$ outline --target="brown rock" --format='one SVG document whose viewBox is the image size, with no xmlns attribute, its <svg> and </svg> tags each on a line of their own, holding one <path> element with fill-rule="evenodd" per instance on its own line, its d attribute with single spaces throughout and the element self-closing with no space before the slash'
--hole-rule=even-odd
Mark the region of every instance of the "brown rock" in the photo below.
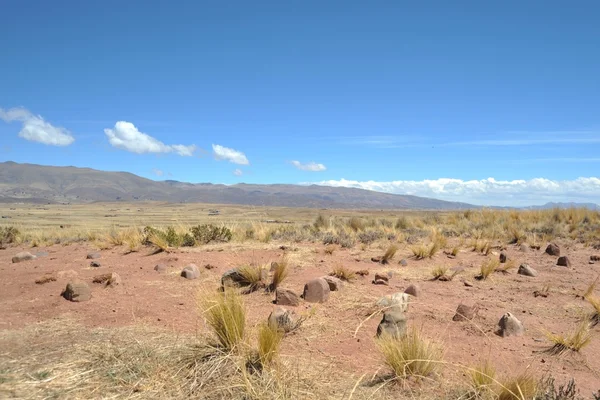
<svg viewBox="0 0 600 400">
<path fill-rule="evenodd" d="M 388 285 L 389 283 L 389 277 L 385 275 L 378 273 L 376 273 L 373 281 L 372 282 L 373 284 L 380 285 Z"/>
<path fill-rule="evenodd" d="M 456 312 L 453 318 L 453 321 L 461 321 L 472 320 L 475 316 L 478 310 L 479 309 L 477 305 L 471 306 L 463 304 L 460 304 L 457 308 Z"/>
<path fill-rule="evenodd" d="M 97 261 L 93 261 L 90 263 L 90 267 L 95 268 L 97 268 L 101 267 L 101 263 Z"/>
<path fill-rule="evenodd" d="M 414 284 L 410 284 L 405 290 L 404 293 L 408 294 L 415 297 L 419 297 L 420 293 L 420 289 L 418 285 Z"/>
<path fill-rule="evenodd" d="M 382 259 L 382 257 L 378 256 L 377 257 L 373 257 L 372 256 L 371 261 L 377 263 L 381 263 Z"/>
<path fill-rule="evenodd" d="M 509 312 L 502 316 L 498 324 L 497 334 L 502 337 L 517 336 L 522 336 L 524 333 L 524 327 L 521 321 L 520 321 L 512 314 Z"/>
<path fill-rule="evenodd" d="M 277 305 L 294 306 L 298 306 L 300 302 L 299 296 L 291 290 L 282 288 L 276 288 L 276 299 L 275 301 Z"/>
<path fill-rule="evenodd" d="M 85 282 L 79 281 L 74 281 L 69 283 L 68 283 L 65 289 L 61 295 L 66 299 L 73 302 L 79 302 L 86 301 L 91 299 L 91 291 L 89 287 Z"/>
<path fill-rule="evenodd" d="M 183 269 L 181 273 L 181 276 L 187 279 L 196 279 L 200 277 L 200 272 L 198 268 L 195 264 L 190 264 Z"/>
<path fill-rule="evenodd" d="M 537 271 L 531 267 L 527 264 L 521 264 L 518 270 L 518 274 L 526 276 L 535 277 L 537 276 Z"/>
<path fill-rule="evenodd" d="M 299 326 L 300 322 L 295 313 L 282 307 L 278 307 L 272 311 L 268 318 L 269 325 L 278 327 L 281 330 L 287 333 L 295 329 Z"/>
<path fill-rule="evenodd" d="M 211 264 L 206 264 L 205 263 L 204 268 L 208 270 L 216 269 L 217 267 Z"/>
<path fill-rule="evenodd" d="M 591 255 L 590 257 L 590 261 L 600 261 L 600 255 Z"/>
<path fill-rule="evenodd" d="M 560 256 L 560 249 L 556 244 L 552 243 L 550 243 L 547 247 L 545 251 L 548 255 L 555 256 Z"/>
<path fill-rule="evenodd" d="M 321 278 L 324 279 L 328 284 L 331 292 L 332 291 L 340 291 L 344 284 L 342 280 L 336 277 L 332 276 L 325 276 Z"/>
<path fill-rule="evenodd" d="M 562 256 L 558 258 L 557 263 L 558 266 L 570 267 L 571 265 L 569 258 L 566 256 Z"/>
<path fill-rule="evenodd" d="M 500 263 L 506 263 L 508 259 L 506 252 L 502 251 L 499 256 L 499 259 Z"/>
<path fill-rule="evenodd" d="M 304 288 L 303 295 L 304 300 L 308 302 L 315 303 L 322 303 L 327 301 L 329 296 L 330 290 L 329 284 L 322 278 L 318 278 L 310 281 L 306 283 Z"/>
<path fill-rule="evenodd" d="M 469 287 L 473 287 L 473 283 L 467 280 L 464 280 L 463 282 L 464 286 Z"/>
</svg>

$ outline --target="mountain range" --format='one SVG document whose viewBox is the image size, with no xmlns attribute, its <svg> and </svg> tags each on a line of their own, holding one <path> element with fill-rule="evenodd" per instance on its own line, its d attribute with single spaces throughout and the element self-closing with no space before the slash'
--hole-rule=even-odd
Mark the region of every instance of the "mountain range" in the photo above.
<svg viewBox="0 0 600 400">
<path fill-rule="evenodd" d="M 169 202 L 230 204 L 265 206 L 329 208 L 364 209 L 405 209 L 452 210 L 478 208 L 474 205 L 409 195 L 398 195 L 353 188 L 333 187 L 313 185 L 273 184 L 266 185 L 241 183 L 234 185 L 203 183 L 194 184 L 170 180 L 164 181 L 155 181 L 126 172 L 115 172 L 101 171 L 87 168 L 46 166 L 31 164 L 21 164 L 9 161 L 0 164 L 0 202 L 9 203 L 17 202 L 40 203 L 73 203 L 127 201 L 162 201 Z M 531 208 L 545 208 L 583 206 L 595 209 L 600 208 L 595 204 L 549 203 L 543 206 L 536 206 Z"/>
</svg>

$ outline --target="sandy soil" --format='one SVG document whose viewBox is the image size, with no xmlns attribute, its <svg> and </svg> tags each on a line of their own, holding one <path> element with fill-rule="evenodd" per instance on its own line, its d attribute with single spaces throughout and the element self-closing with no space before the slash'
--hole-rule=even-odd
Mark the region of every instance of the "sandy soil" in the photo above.
<svg viewBox="0 0 600 400">
<path fill-rule="evenodd" d="M 518 275 L 515 268 L 509 274 L 496 273 L 486 281 L 473 280 L 485 256 L 464 249 L 454 260 L 439 252 L 433 259 L 419 261 L 409 258 L 410 250 L 406 247 L 399 251 L 391 264 L 386 266 L 371 262 L 371 257 L 383 254 L 380 249 L 337 249 L 332 256 L 324 253 L 324 246 L 317 244 L 292 245 L 289 254 L 292 272 L 283 286 L 301 294 L 305 281 L 328 274 L 336 264 L 356 270 L 368 269 L 371 275 L 347 284 L 340 292 L 333 292 L 326 304 L 302 303 L 295 311 L 309 317 L 299 330 L 284 339 L 283 354 L 326 363 L 359 376 L 365 373 L 374 374 L 384 366 L 374 347 L 374 336 L 381 316 L 377 314 L 369 318 L 376 300 L 381 296 L 401 291 L 413 282 L 421 288 L 421 294 L 410 307 L 408 314 L 410 323 L 422 327 L 428 336 L 445 343 L 445 361 L 472 365 L 490 358 L 501 374 L 516 374 L 529 367 L 536 375 L 551 374 L 561 383 L 574 376 L 583 396 L 600 389 L 600 326 L 594 328 L 592 342 L 579 353 L 555 356 L 543 352 L 550 346 L 543 332 L 566 333 L 573 329 L 584 314 L 591 311 L 591 306 L 579 297 L 600 273 L 600 263 L 589 264 L 590 255 L 599 253 L 576 244 L 559 242 L 563 254 L 568 255 L 572 264 L 571 268 L 555 266 L 557 258 L 544 254 L 543 249 L 524 252 L 510 245 L 506 252 L 516 265 L 527 263 L 538 271 L 538 277 L 532 278 Z M 32 249 L 12 248 L 0 251 L 0 330 L 12 330 L 54 318 L 71 318 L 90 327 L 106 327 L 145 323 L 176 332 L 203 334 L 206 330 L 196 305 L 198 294 L 205 290 L 216 290 L 222 272 L 245 263 L 263 264 L 278 260 L 284 253 L 279 247 L 281 243 L 263 244 L 226 244 L 152 255 L 146 250 L 125 255 L 123 247 L 101 251 L 100 268 L 92 268 L 86 255 L 95 248 L 85 244 Z M 245 296 L 250 322 L 253 327 L 266 318 L 274 307 L 274 296 L 260 291 Z M 69 271 L 92 286 L 92 300 L 75 304 L 62 298 L 61 293 L 71 278 L 60 275 L 60 271 Z M 509 310 L 524 323 L 527 332 L 521 337 L 500 338 L 494 331 L 501 316 Z M 431 269 L 440 265 L 465 267 L 464 271 L 449 282 L 431 281 Z M 452 322 L 456 307 L 461 303 L 480 305 L 479 315 L 471 322 Z M 119 288 L 108 288 L 92 283 L 93 276 L 116 271 L 124 282 Z M 186 280 L 180 276 L 181 269 L 190 262 L 200 266 L 202 277 L 197 280 Z M 377 271 L 394 271 L 389 287 L 370 283 Z M 22 250 L 41 254 L 36 260 L 13 264 L 10 258 Z M 459 378 L 465 373 L 447 367 L 444 372 L 445 379 Z M 56 275 L 57 281 L 36 285 L 35 280 L 47 274 Z M 550 295 L 546 298 L 532 295 L 546 285 L 550 285 Z M 166 273 L 157 273 L 153 268 L 160 262 L 170 266 Z M 404 257 L 409 265 L 403 268 L 397 262 Z M 464 280 L 470 281 L 474 286 L 465 287 Z M 207 264 L 214 265 L 214 269 L 203 268 Z"/>
</svg>

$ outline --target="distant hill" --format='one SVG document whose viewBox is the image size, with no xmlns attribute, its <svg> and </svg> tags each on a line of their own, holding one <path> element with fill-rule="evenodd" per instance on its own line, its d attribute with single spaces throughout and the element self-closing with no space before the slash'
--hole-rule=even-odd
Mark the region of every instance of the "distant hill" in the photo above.
<svg viewBox="0 0 600 400">
<path fill-rule="evenodd" d="M 155 181 L 125 172 L 107 172 L 86 168 L 46 166 L 6 162 L 0 164 L 0 202 L 73 203 L 79 203 L 99 201 L 139 201 L 200 202 L 206 203 L 297 207 L 367 209 L 422 209 L 449 210 L 478 208 L 470 204 L 445 201 L 415 196 L 389 194 L 353 188 L 332 187 L 313 185 L 308 186 L 283 184 L 263 185 L 247 184 L 227 185 L 204 183 L 195 184 L 175 181 Z"/>
<path fill-rule="evenodd" d="M 566 202 L 549 202 L 543 205 L 524 207 L 527 209 L 539 210 L 546 209 L 552 209 L 557 208 L 561 209 L 570 208 L 587 208 L 591 210 L 600 210 L 600 205 L 593 203 L 588 203 Z"/>
</svg>

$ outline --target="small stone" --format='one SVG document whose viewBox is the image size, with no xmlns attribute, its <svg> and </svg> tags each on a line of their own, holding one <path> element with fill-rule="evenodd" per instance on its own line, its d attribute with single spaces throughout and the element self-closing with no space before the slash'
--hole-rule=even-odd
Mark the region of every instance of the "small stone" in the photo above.
<svg viewBox="0 0 600 400">
<path fill-rule="evenodd" d="M 381 263 L 382 259 L 382 257 L 378 256 L 377 257 L 373 257 L 372 256 L 371 261 L 377 263 Z"/>
<path fill-rule="evenodd" d="M 222 275 L 221 282 L 223 287 L 235 287 L 247 285 L 245 278 L 240 274 L 237 268 L 234 268 L 227 271 Z"/>
<path fill-rule="evenodd" d="M 217 267 L 209 263 L 210 264 L 206 264 L 205 263 L 204 268 L 208 270 L 216 269 Z"/>
<path fill-rule="evenodd" d="M 360 270 L 356 271 L 356 274 L 362 277 L 367 276 L 369 275 L 369 271 L 367 270 Z"/>
<path fill-rule="evenodd" d="M 101 263 L 97 261 L 93 261 L 90 263 L 90 267 L 97 268 L 101 267 Z"/>
<path fill-rule="evenodd" d="M 340 279 L 336 277 L 332 276 L 325 276 L 321 278 L 324 279 L 328 284 L 331 292 L 332 291 L 339 291 L 344 285 L 343 281 Z"/>
<path fill-rule="evenodd" d="M 550 243 L 545 250 L 546 254 L 553 256 L 560 256 L 560 249 L 556 244 L 552 243 Z"/>
<path fill-rule="evenodd" d="M 405 259 L 401 259 L 399 262 L 400 265 L 403 266 L 407 266 L 408 264 L 407 260 Z"/>
<path fill-rule="evenodd" d="M 18 263 L 31 260 L 35 260 L 37 257 L 29 252 L 20 252 L 18 253 L 12 257 L 12 263 Z"/>
<path fill-rule="evenodd" d="M 190 264 L 183 269 L 181 273 L 181 276 L 187 279 L 196 279 L 200 277 L 200 272 L 198 268 L 195 264 Z"/>
<path fill-rule="evenodd" d="M 106 286 L 109 287 L 116 287 L 122 285 L 122 281 L 121 276 L 114 272 L 113 271 L 110 275 L 110 277 L 106 283 Z"/>
<path fill-rule="evenodd" d="M 373 284 L 380 285 L 389 285 L 389 280 L 388 276 L 380 274 L 381 273 L 376 273 L 373 281 L 372 282 Z"/>
<path fill-rule="evenodd" d="M 590 261 L 600 261 L 600 255 L 591 255 L 590 257 Z"/>
<path fill-rule="evenodd" d="M 100 259 L 101 257 L 101 253 L 97 252 L 92 252 L 88 253 L 86 258 L 89 259 Z"/>
<path fill-rule="evenodd" d="M 519 249 L 520 251 L 525 253 L 529 252 L 530 248 L 528 244 L 526 243 L 524 243 L 520 245 Z"/>
<path fill-rule="evenodd" d="M 325 279 L 321 278 L 317 278 L 310 281 L 306 283 L 304 288 L 303 295 L 304 300 L 311 303 L 322 303 L 327 301 L 329 296 L 330 290 L 329 284 Z"/>
<path fill-rule="evenodd" d="M 420 293 L 420 287 L 415 284 L 411 284 L 405 289 L 404 293 L 408 294 L 415 297 L 419 297 Z"/>
<path fill-rule="evenodd" d="M 524 327 L 521 321 L 518 320 L 515 316 L 508 312 L 502 316 L 498 324 L 497 334 L 502 337 L 517 336 L 522 336 L 524 333 Z"/>
<path fill-rule="evenodd" d="M 74 281 L 69 283 L 68 283 L 65 289 L 61 295 L 67 300 L 74 302 L 81 302 L 86 301 L 91 299 L 91 291 L 89 287 L 85 282 L 79 281 Z"/>
<path fill-rule="evenodd" d="M 527 264 L 521 264 L 518 270 L 518 274 L 526 276 L 535 277 L 537 276 L 537 271 L 531 267 Z"/>
<path fill-rule="evenodd" d="M 283 307 L 278 307 L 272 311 L 268 318 L 268 322 L 270 326 L 275 326 L 287 333 L 297 328 L 299 324 L 298 320 L 294 312 Z"/>
<path fill-rule="evenodd" d="M 276 297 L 275 302 L 277 305 L 288 306 L 299 306 L 300 302 L 299 296 L 291 290 L 282 288 L 276 288 Z"/>
<path fill-rule="evenodd" d="M 467 280 L 464 280 L 463 282 L 464 286 L 469 287 L 473 287 L 473 283 Z"/>
<path fill-rule="evenodd" d="M 453 318 L 453 321 L 461 321 L 472 320 L 475 316 L 478 310 L 478 306 L 476 304 L 475 306 L 471 306 L 463 304 L 459 304 L 459 305 Z"/>
<path fill-rule="evenodd" d="M 377 337 L 380 337 L 381 335 L 390 336 L 394 338 L 399 338 L 403 337 L 406 333 L 406 317 L 404 313 L 399 310 L 393 309 L 385 312 L 381 321 L 378 326 L 377 331 Z"/>
<path fill-rule="evenodd" d="M 562 256 L 558 258 L 557 262 L 557 266 L 559 266 L 570 267 L 571 265 L 569 258 L 566 256 Z"/>
<path fill-rule="evenodd" d="M 272 272 L 279 268 L 279 264 L 276 262 L 272 262 L 270 268 L 270 272 Z"/>
<path fill-rule="evenodd" d="M 499 256 L 499 259 L 500 263 L 506 263 L 508 259 L 506 252 L 502 251 Z"/>
<path fill-rule="evenodd" d="M 167 272 L 168 268 L 167 264 L 159 263 L 154 268 L 155 271 L 159 273 L 163 273 Z"/>
</svg>

